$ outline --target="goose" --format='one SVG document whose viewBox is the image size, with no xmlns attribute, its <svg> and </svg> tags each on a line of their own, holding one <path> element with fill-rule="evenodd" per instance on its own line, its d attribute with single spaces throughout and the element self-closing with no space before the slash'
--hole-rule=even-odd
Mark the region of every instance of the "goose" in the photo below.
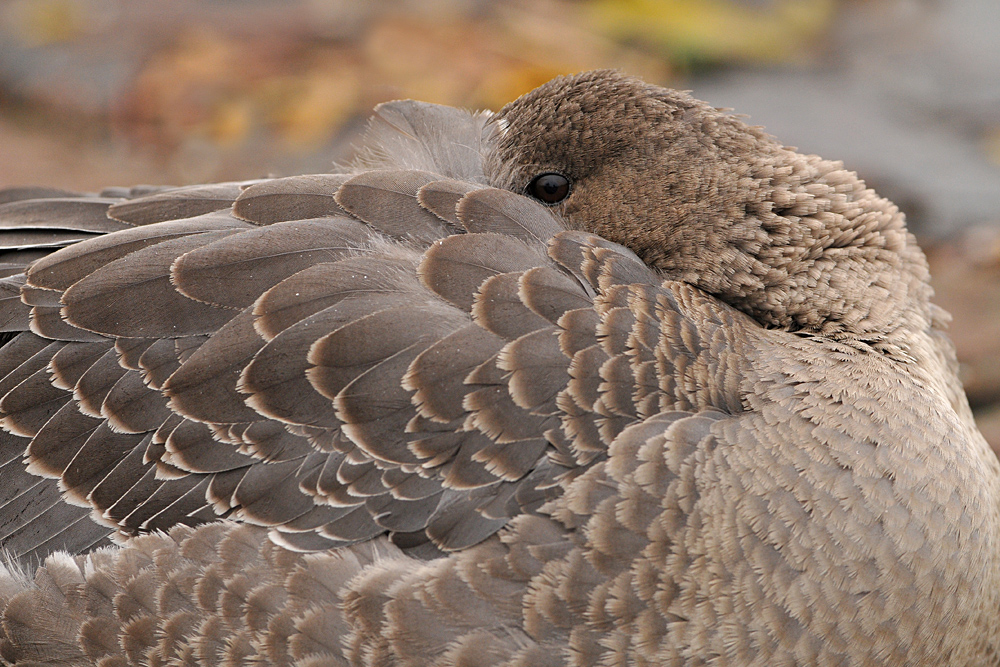
<svg viewBox="0 0 1000 667">
<path fill-rule="evenodd" d="M 28 187 L 0 193 L 0 324 L 0 547 L 0 661 L 9 665 L 589 666 L 1000 665 L 1000 467 L 975 425 L 959 380 L 945 312 L 930 303 L 927 263 L 899 210 L 840 163 L 798 153 L 739 118 L 684 94 L 605 69 L 555 79 L 491 114 L 407 101 L 377 107 L 357 163 L 333 173 L 172 188 L 111 188 L 92 196 Z"/>
</svg>

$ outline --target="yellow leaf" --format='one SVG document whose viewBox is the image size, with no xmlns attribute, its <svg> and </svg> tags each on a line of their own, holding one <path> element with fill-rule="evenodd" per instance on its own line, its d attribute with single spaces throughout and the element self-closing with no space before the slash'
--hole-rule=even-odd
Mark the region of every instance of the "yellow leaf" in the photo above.
<svg viewBox="0 0 1000 667">
<path fill-rule="evenodd" d="M 19 2 L 11 8 L 15 16 L 14 20 L 18 27 L 17 35 L 23 43 L 32 46 L 43 46 L 72 40 L 83 31 L 85 19 L 82 9 L 75 0 L 34 0 L 30 2 Z"/>
<path fill-rule="evenodd" d="M 775 0 L 758 7 L 730 0 L 589 0 L 587 4 L 590 23 L 593 29 L 620 41 L 640 41 L 680 62 L 783 61 L 793 57 L 806 48 L 829 23 L 833 15 L 835 0 Z"/>
</svg>

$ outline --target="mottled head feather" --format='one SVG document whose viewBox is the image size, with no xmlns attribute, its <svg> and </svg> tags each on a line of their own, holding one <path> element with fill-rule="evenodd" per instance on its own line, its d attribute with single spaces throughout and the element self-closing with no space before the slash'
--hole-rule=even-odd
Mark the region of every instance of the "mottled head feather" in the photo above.
<svg viewBox="0 0 1000 667">
<path fill-rule="evenodd" d="M 795 153 L 756 127 L 680 92 L 655 86 L 611 70 L 557 78 L 502 108 L 495 120 L 505 124 L 485 162 L 486 177 L 492 185 L 522 192 L 536 174 L 557 171 L 572 180 L 571 194 L 555 208 L 569 226 L 594 232 L 628 247 L 664 275 L 699 287 L 751 315 L 766 326 L 856 340 L 892 350 L 907 331 L 926 329 L 929 319 L 926 263 L 896 206 L 872 191 L 840 163 Z"/>
</svg>

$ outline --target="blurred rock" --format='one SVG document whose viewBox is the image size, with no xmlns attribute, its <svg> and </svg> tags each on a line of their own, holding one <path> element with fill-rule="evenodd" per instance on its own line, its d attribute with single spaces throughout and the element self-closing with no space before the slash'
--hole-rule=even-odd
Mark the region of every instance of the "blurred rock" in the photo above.
<svg viewBox="0 0 1000 667">
<path fill-rule="evenodd" d="M 956 345 L 963 383 L 981 429 L 989 442 L 1000 454 L 1000 229 L 993 227 L 975 227 L 946 242 L 928 245 L 927 251 L 935 294 L 934 301 L 952 314 L 953 319 L 948 333 Z"/>
</svg>

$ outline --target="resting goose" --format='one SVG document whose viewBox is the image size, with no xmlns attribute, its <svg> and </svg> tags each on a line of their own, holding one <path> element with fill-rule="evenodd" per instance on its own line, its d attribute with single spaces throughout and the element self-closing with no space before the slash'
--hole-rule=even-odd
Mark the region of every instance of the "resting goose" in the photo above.
<svg viewBox="0 0 1000 667">
<path fill-rule="evenodd" d="M 341 173 L 167 189 L 112 189 L 93 197 L 33 189 L 5 193 L 0 318 L 11 339 L 0 351 L 0 538 L 11 562 L 0 574 L 1 660 L 16 665 L 720 665 L 997 665 L 1000 624 L 1000 469 L 971 419 L 940 310 L 931 305 L 926 262 L 897 209 L 837 163 L 796 153 L 745 122 L 687 96 L 610 71 L 558 78 L 489 115 L 406 101 L 378 107 L 359 166 Z"/>
</svg>

